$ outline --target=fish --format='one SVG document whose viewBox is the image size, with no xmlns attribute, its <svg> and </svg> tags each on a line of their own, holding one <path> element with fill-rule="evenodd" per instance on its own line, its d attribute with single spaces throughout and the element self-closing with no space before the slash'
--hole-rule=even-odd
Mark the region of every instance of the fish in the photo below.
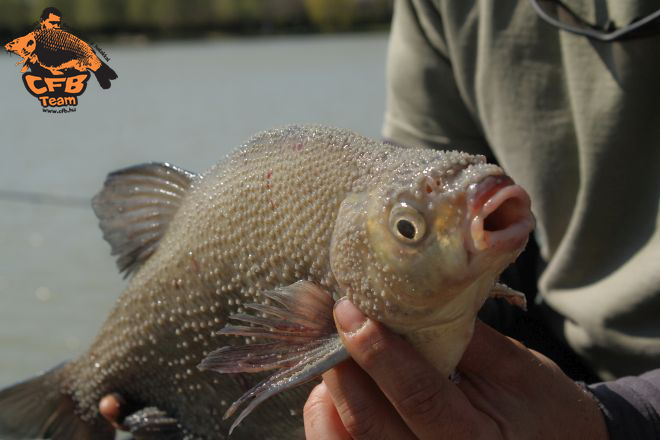
<svg viewBox="0 0 660 440">
<path fill-rule="evenodd" d="M 0 391 L 0 438 L 113 439 L 113 428 L 98 414 L 99 399 L 112 392 L 122 397 L 123 409 L 131 409 L 120 424 L 136 438 L 219 439 L 230 437 L 237 439 L 302 439 L 302 408 L 314 379 L 348 357 L 335 331 L 331 305 L 344 295 L 369 316 L 403 336 L 444 375 L 450 375 L 470 339 L 477 311 L 490 295 L 524 307 L 524 296 L 497 283 L 499 274 L 520 254 L 534 225 L 528 195 L 499 167 L 467 153 L 395 146 L 342 129 L 319 126 L 290 126 L 259 133 L 203 174 L 195 174 L 167 163 L 146 163 L 111 173 L 91 203 L 121 272 L 131 279 L 91 345 L 84 354 L 39 376 Z M 230 417 L 246 404 L 241 414 L 232 422 Z M 252 411 L 249 420 L 237 426 Z"/>
<path fill-rule="evenodd" d="M 63 75 L 63 70 L 72 69 L 84 72 L 88 69 L 92 71 L 103 89 L 108 89 L 111 85 L 110 81 L 118 78 L 116 72 L 101 60 L 87 43 L 67 31 L 57 28 L 50 29 L 38 29 L 13 40 L 5 45 L 5 50 L 23 57 L 23 60 L 15 65 L 24 64 L 20 72 L 26 72 L 30 66 L 39 66 L 49 71 L 54 75 Z"/>
</svg>

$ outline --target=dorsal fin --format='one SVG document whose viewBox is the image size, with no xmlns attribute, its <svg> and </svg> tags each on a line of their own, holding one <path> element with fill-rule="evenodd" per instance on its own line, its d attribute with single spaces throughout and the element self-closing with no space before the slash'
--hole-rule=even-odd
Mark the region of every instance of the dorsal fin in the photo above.
<svg viewBox="0 0 660 440">
<path fill-rule="evenodd" d="M 105 240 L 112 246 L 112 255 L 118 255 L 117 262 L 119 270 L 127 276 L 139 268 L 156 249 L 170 222 L 178 210 L 196 175 L 167 163 L 147 163 L 118 170 L 108 175 L 103 188 L 92 200 L 92 206 L 97 216 Z"/>
</svg>

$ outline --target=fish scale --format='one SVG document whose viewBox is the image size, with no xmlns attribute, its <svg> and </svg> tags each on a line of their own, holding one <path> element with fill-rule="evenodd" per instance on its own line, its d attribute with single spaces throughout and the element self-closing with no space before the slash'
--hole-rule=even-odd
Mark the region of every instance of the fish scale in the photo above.
<svg viewBox="0 0 660 440">
<path fill-rule="evenodd" d="M 41 29 L 33 32 L 36 42 L 41 46 L 35 50 L 43 55 L 40 56 L 41 61 L 49 62 L 56 57 L 62 60 L 61 64 L 71 59 L 75 59 L 79 61 L 81 65 L 89 66 L 94 72 L 100 67 L 102 63 L 88 44 L 71 34 L 63 30 L 57 29 Z"/>
<path fill-rule="evenodd" d="M 84 55 L 86 54 L 80 40 L 65 32 L 58 30 L 49 29 L 36 32 L 35 33 L 38 42 L 52 50 L 72 50 L 78 55 Z"/>
<path fill-rule="evenodd" d="M 337 189 L 345 191 L 354 187 L 359 174 L 356 151 L 373 148 L 380 144 L 364 139 L 355 139 L 347 132 L 333 133 L 334 146 L 327 148 L 324 130 L 307 131 L 293 130 L 272 132 L 250 142 L 249 146 L 196 180 L 156 252 L 134 276 L 89 353 L 71 365 L 71 381 L 68 385 L 87 418 L 97 417 L 96 404 L 105 393 L 117 390 L 129 400 L 139 400 L 151 383 L 159 384 L 149 403 L 166 411 L 196 433 L 213 438 L 228 431 L 225 425 L 218 433 L 208 421 L 218 417 L 207 409 L 219 407 L 219 396 L 239 395 L 245 390 L 213 373 L 197 371 L 196 365 L 220 342 L 214 332 L 222 328 L 227 315 L 244 311 L 240 304 L 259 300 L 261 290 L 293 283 L 299 279 L 311 279 L 331 289 L 336 288 L 328 263 L 328 250 L 338 199 L 332 196 Z M 275 426 L 283 426 L 282 435 L 301 425 L 298 417 L 289 416 L 291 409 L 300 413 L 306 392 L 302 391 L 264 408 L 263 413 L 275 413 L 276 425 L 235 434 L 236 438 L 263 438 L 276 432 Z M 135 375 L 117 377 L 115 372 L 116 359 L 122 359 L 123 370 L 135 370 Z M 156 301 L 162 301 L 154 313 L 138 318 L 133 311 L 149 309 Z M 324 184 L 336 190 L 323 192 L 316 176 L 325 169 Z M 256 258 L 264 266 L 258 271 L 245 271 Z M 264 191 L 266 173 L 272 171 L 270 193 Z M 155 344 L 142 339 L 146 334 L 157 334 Z M 348 143 L 354 146 L 350 151 L 337 147 Z M 322 164 L 311 159 L 318 154 L 323 156 Z M 171 326 L 164 327 L 156 320 L 158 316 Z M 258 243 L 270 243 L 270 249 L 259 248 Z M 272 248 L 277 265 L 270 266 Z M 257 378 L 249 378 L 250 385 L 255 385 Z M 305 149 L 297 150 L 300 143 L 305 143 Z M 158 358 L 170 359 L 159 365 Z"/>
<path fill-rule="evenodd" d="M 24 58 L 22 72 L 26 72 L 29 67 L 34 72 L 37 67 L 42 68 L 37 70 L 45 69 L 53 75 L 59 76 L 68 71 L 75 71 L 84 72 L 89 69 L 94 73 L 101 87 L 106 89 L 111 87 L 110 81 L 118 78 L 117 73 L 101 60 L 88 44 L 65 30 L 53 28 L 54 29 L 37 29 L 4 45 L 6 50 L 18 54 Z"/>
</svg>

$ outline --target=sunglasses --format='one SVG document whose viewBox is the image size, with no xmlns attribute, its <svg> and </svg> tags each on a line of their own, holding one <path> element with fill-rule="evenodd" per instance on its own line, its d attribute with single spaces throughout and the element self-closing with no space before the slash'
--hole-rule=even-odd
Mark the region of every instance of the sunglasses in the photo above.
<svg viewBox="0 0 660 440">
<path fill-rule="evenodd" d="M 626 26 L 617 29 L 611 21 L 605 26 L 600 26 L 591 24 L 581 18 L 560 0 L 530 0 L 530 2 L 537 13 L 544 21 L 556 27 L 566 31 L 600 41 L 605 42 L 611 42 L 617 40 L 640 38 L 660 35 L 660 9 L 644 17 L 634 20 Z"/>
</svg>

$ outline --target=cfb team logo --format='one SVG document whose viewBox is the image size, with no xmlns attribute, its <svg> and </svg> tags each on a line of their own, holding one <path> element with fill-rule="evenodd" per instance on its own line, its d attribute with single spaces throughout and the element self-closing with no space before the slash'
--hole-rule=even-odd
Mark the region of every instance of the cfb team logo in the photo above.
<svg viewBox="0 0 660 440">
<path fill-rule="evenodd" d="M 49 7 L 43 11 L 40 21 L 40 27 L 21 37 L 15 39 L 5 45 L 6 51 L 20 56 L 24 59 L 15 65 L 23 64 L 23 82 L 28 92 L 38 99 L 45 112 L 48 107 L 61 110 L 66 106 L 76 106 L 80 95 L 85 91 L 91 69 L 103 90 L 111 87 L 111 81 L 118 77 L 114 70 L 102 61 L 89 44 L 61 28 L 62 13 L 57 8 Z M 110 61 L 106 54 L 96 46 L 106 61 Z"/>
</svg>

